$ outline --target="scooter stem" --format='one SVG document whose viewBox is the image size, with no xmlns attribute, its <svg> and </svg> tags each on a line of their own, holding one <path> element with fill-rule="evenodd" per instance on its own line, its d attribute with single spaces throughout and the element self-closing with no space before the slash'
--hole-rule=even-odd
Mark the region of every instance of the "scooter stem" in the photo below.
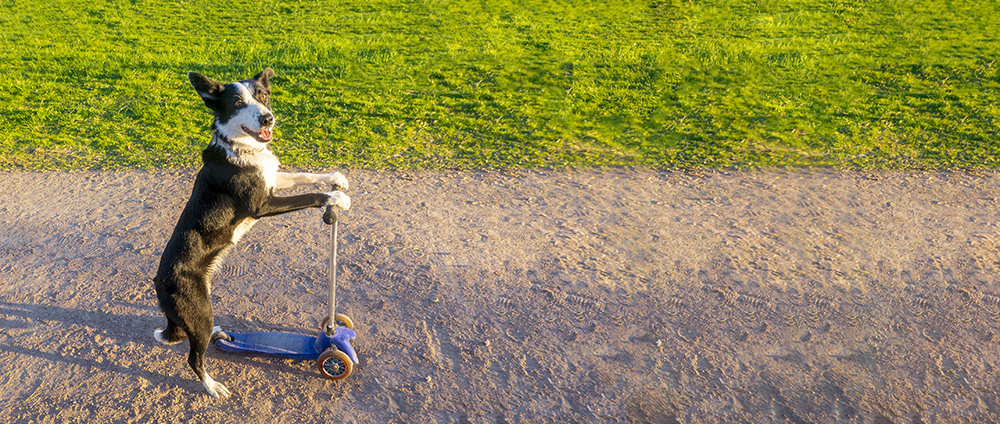
<svg viewBox="0 0 1000 424">
<path fill-rule="evenodd" d="M 328 287 L 329 298 L 328 307 L 328 316 L 327 325 L 324 330 L 328 336 L 333 337 L 336 327 L 335 315 L 336 305 L 336 279 L 337 225 L 337 215 L 333 209 L 333 205 L 328 205 L 324 214 L 323 219 L 325 223 L 332 226 L 331 231 L 331 245 L 328 269 L 329 282 Z"/>
</svg>

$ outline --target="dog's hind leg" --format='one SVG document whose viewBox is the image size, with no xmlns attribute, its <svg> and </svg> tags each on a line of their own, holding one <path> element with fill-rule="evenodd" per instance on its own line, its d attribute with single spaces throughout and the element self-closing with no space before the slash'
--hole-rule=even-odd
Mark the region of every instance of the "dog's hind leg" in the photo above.
<svg viewBox="0 0 1000 424">
<path fill-rule="evenodd" d="M 161 343 L 167 345 L 173 345 L 187 339 L 187 333 L 181 328 L 174 324 L 174 322 L 168 319 L 168 323 L 165 330 L 158 329 L 154 331 L 154 338 Z"/>
<path fill-rule="evenodd" d="M 211 319 L 205 323 L 199 324 L 192 332 L 190 336 L 190 351 L 188 361 L 189 364 L 203 384 L 208 393 L 215 398 L 228 398 L 231 394 L 229 390 L 223 385 L 215 381 L 205 370 L 205 354 L 210 343 L 213 329 Z"/>
</svg>

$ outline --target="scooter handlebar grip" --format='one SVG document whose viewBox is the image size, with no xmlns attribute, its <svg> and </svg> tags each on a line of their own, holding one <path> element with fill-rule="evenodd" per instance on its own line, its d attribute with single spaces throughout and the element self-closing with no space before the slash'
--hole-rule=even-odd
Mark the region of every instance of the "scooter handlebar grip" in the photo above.
<svg viewBox="0 0 1000 424">
<path fill-rule="evenodd" d="M 337 220 L 337 215 L 333 208 L 335 208 L 331 205 L 327 205 L 325 211 L 323 215 L 323 220 L 325 224 L 329 225 L 333 225 Z"/>
</svg>

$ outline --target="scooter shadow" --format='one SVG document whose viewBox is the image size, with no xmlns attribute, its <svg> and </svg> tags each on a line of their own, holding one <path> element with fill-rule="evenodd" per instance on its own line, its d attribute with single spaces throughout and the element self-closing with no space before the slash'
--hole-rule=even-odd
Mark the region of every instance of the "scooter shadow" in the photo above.
<svg viewBox="0 0 1000 424">
<path fill-rule="evenodd" d="M 118 343 L 131 342 L 148 345 L 156 342 L 152 337 L 152 331 L 156 325 L 161 325 L 162 318 L 140 314 L 123 314 L 93 310 L 66 308 L 55 305 L 20 304 L 9 302 L 0 302 L 0 314 L 10 317 L 21 318 L 21 320 L 11 319 L 4 320 L 0 328 L 28 327 L 41 325 L 50 328 L 54 331 L 66 330 L 65 326 L 74 325 L 80 325 L 95 330 L 100 336 L 111 339 Z M 121 304 L 129 309 L 156 311 L 155 307 L 148 307 L 143 305 Z M 148 329 L 149 338 L 141 335 Z"/>
<path fill-rule="evenodd" d="M 8 302 L 0 302 L 0 315 L 8 317 L 0 323 L 0 333 L 7 337 L 0 338 L 0 351 L 38 358 L 48 362 L 61 363 L 87 368 L 97 372 L 109 372 L 146 379 L 151 382 L 158 382 L 170 377 L 165 375 L 140 368 L 122 366 L 111 361 L 99 361 L 81 356 L 72 352 L 79 351 L 88 351 L 88 346 L 97 349 L 110 343 L 120 345 L 134 343 L 144 346 L 151 346 L 156 343 L 152 336 L 152 327 L 160 320 L 155 317 L 138 314 L 121 314 L 99 311 L 68 308 L 52 305 L 21 304 Z M 21 338 L 9 335 L 10 330 L 34 330 L 34 334 L 51 332 L 49 349 L 43 350 L 36 346 L 21 343 Z M 71 329 L 79 331 L 79 326 L 83 326 L 95 336 L 93 346 L 73 345 L 74 350 L 69 348 L 66 333 Z M 147 338 L 142 336 L 138 328 L 149 329 Z M 97 343 L 97 336 L 105 339 L 102 343 Z M 129 305 L 131 307 L 145 309 L 145 306 Z"/>
<path fill-rule="evenodd" d="M 17 355 L 31 356 L 46 361 L 84 367 L 97 372 L 109 372 L 145 379 L 153 383 L 168 382 L 193 393 L 203 392 L 202 385 L 187 368 L 188 341 L 168 346 L 155 341 L 152 331 L 165 325 L 165 320 L 155 306 L 119 304 L 140 313 L 118 313 L 62 307 L 55 305 L 22 304 L 0 301 L 0 316 L 7 317 L 0 322 L 0 352 L 8 352 Z M 98 361 L 84 357 L 75 351 L 86 352 L 102 348 L 110 343 L 121 345 L 132 343 L 137 344 L 148 350 L 159 348 L 171 351 L 171 357 L 164 360 L 177 360 L 187 372 L 179 378 L 138 367 L 126 367 L 107 360 Z M 212 360 L 227 363 L 236 368 L 255 367 L 266 373 L 285 373 L 295 375 L 315 374 L 317 378 L 323 378 L 313 371 L 313 362 L 289 358 L 277 355 L 231 352 L 226 352 L 210 346 L 208 355 Z M 319 330 L 314 330 L 266 325 L 245 320 L 229 317 L 220 317 L 224 328 L 261 329 L 255 331 L 277 331 L 294 332 L 306 335 L 315 335 Z M 43 350 L 36 346 L 19 342 L 20 338 L 7 333 L 32 329 L 37 333 L 50 333 L 51 348 Z M 75 345 L 73 350 L 68 348 L 65 334 L 70 329 L 80 330 L 80 325 L 95 336 L 93 346 Z M 303 362 L 302 366 L 289 366 L 289 362 Z M 100 344 L 96 340 L 98 336 L 104 339 Z M 142 310 L 151 312 L 147 316 Z"/>
</svg>

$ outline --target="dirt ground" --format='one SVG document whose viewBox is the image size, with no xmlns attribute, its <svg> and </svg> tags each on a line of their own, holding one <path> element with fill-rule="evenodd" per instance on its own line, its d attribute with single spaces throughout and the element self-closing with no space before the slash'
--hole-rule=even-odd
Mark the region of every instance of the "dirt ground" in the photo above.
<svg viewBox="0 0 1000 424">
<path fill-rule="evenodd" d="M 234 393 L 228 401 L 209 398 L 186 364 L 187 343 L 165 348 L 151 334 L 166 323 L 157 307 L 151 281 L 165 243 L 190 191 L 195 171 L 168 172 L 0 173 L 0 386 L 0 422 L 531 423 L 676 422 L 907 423 L 998 422 L 1000 415 L 1000 207 L 1000 176 L 993 173 L 859 173 L 832 171 L 704 174 L 642 171 L 413 173 L 348 171 L 353 207 L 340 222 L 340 308 L 357 322 L 359 363 L 350 377 L 339 382 L 322 379 L 310 361 L 208 350 L 208 371 Z M 262 220 L 245 236 L 217 276 L 213 297 L 217 324 L 229 331 L 289 331 L 312 335 L 324 314 L 329 231 L 317 209 Z"/>
</svg>

